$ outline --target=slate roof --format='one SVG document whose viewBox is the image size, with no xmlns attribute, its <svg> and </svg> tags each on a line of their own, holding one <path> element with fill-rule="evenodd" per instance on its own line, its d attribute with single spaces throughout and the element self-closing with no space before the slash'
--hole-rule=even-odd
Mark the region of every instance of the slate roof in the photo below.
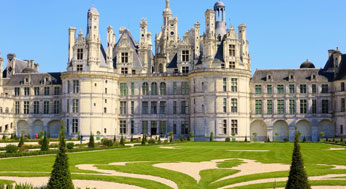
<svg viewBox="0 0 346 189">
<path fill-rule="evenodd" d="M 224 62 L 223 53 L 223 40 L 218 46 L 217 51 L 215 55 L 213 63 L 214 62 Z"/>
<path fill-rule="evenodd" d="M 346 79 L 346 54 L 343 54 L 342 57 L 341 62 L 339 66 L 339 72 L 336 78 L 336 80 Z"/>
<path fill-rule="evenodd" d="M 167 68 L 177 68 L 177 55 L 176 53 L 172 60 L 168 65 Z"/>
<path fill-rule="evenodd" d="M 61 78 L 61 74 L 60 72 L 57 72 L 53 73 L 25 73 L 15 74 L 10 78 L 8 79 L 4 79 L 4 85 L 7 86 L 14 86 L 23 84 L 24 80 L 25 77 L 29 77 L 31 80 L 31 85 L 38 85 L 42 84 L 45 78 L 47 77 L 51 78 L 49 83 L 46 84 L 51 85 L 61 85 L 62 83 Z"/>
</svg>

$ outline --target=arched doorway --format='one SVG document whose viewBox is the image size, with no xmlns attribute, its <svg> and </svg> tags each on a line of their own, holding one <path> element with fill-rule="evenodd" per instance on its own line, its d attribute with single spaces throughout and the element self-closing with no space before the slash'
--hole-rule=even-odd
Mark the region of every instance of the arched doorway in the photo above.
<svg viewBox="0 0 346 189">
<path fill-rule="evenodd" d="M 60 121 L 54 120 L 52 122 L 51 120 L 48 124 L 48 133 L 47 133 L 50 137 L 55 138 L 59 137 L 59 133 L 61 126 L 61 125 Z"/>
<path fill-rule="evenodd" d="M 301 134 L 300 137 L 302 140 L 305 136 L 306 140 L 307 140 L 311 141 L 312 139 L 312 129 L 311 125 L 308 121 L 304 120 L 299 121 L 296 125 L 297 129 L 297 132 L 298 130 Z"/>
<path fill-rule="evenodd" d="M 31 135 L 34 136 L 37 134 L 39 135 L 42 130 L 43 132 L 43 122 L 41 120 L 37 120 L 33 122 L 32 129 L 31 128 L 32 132 Z"/>
<path fill-rule="evenodd" d="M 319 130 L 318 135 L 320 132 L 324 132 L 324 137 L 330 137 L 328 138 L 335 137 L 335 127 L 332 123 L 331 121 L 327 120 L 323 120 L 319 123 L 318 128 L 318 132 Z"/>
<path fill-rule="evenodd" d="M 265 141 L 267 138 L 267 127 L 264 122 L 260 120 L 255 120 L 257 121 L 252 122 L 250 126 L 250 130 L 251 140 L 253 140 L 255 136 L 254 135 L 255 132 L 256 136 L 256 137 L 258 141 Z"/>
<path fill-rule="evenodd" d="M 24 135 L 31 135 L 31 130 L 29 125 L 27 121 L 21 120 L 17 122 L 17 135 L 20 136 L 23 134 Z"/>
<path fill-rule="evenodd" d="M 280 120 L 278 121 L 276 121 L 273 126 L 274 136 L 274 140 L 276 140 L 283 141 L 285 137 L 286 138 L 288 139 L 289 137 L 289 127 L 287 123 L 285 122 L 287 121 Z"/>
</svg>

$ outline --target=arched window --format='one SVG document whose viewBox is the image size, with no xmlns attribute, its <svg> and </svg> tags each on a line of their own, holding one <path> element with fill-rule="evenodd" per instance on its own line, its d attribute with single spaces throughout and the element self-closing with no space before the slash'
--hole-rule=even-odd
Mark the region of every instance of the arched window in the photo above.
<svg viewBox="0 0 346 189">
<path fill-rule="evenodd" d="M 166 83 L 162 82 L 160 84 L 160 95 L 166 95 Z"/>
<path fill-rule="evenodd" d="M 155 83 L 154 81 L 151 85 L 151 95 L 158 95 L 158 90 L 156 81 Z"/>
<path fill-rule="evenodd" d="M 149 95 L 149 86 L 147 82 L 143 83 L 142 87 L 142 91 L 143 95 Z"/>
<path fill-rule="evenodd" d="M 159 64 L 159 72 L 161 73 L 165 72 L 163 70 L 163 64 Z"/>
</svg>

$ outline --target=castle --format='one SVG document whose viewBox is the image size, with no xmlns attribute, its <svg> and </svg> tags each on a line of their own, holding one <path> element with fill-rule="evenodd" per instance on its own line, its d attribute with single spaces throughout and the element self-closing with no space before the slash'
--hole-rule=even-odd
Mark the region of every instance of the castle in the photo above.
<svg viewBox="0 0 346 189">
<path fill-rule="evenodd" d="M 86 35 L 81 31 L 77 34 L 75 28 L 69 28 L 69 40 L 67 70 L 61 73 L 40 73 L 38 64 L 31 60 L 20 60 L 13 54 L 7 54 L 7 65 L 0 77 L 0 134 L 5 135 L 13 133 L 33 136 L 45 130 L 51 136 L 57 138 L 62 119 L 66 124 L 66 134 L 71 137 L 75 137 L 79 134 L 87 137 L 91 134 L 107 137 L 120 136 L 139 136 L 143 134 L 167 136 L 172 131 L 176 137 L 187 136 L 191 131 L 197 140 L 207 139 L 212 132 L 217 140 L 223 140 L 227 137 L 232 137 L 238 140 L 250 139 L 265 140 L 293 140 L 295 126 L 307 140 L 317 141 L 322 131 L 325 137 L 345 136 L 346 115 L 345 110 L 346 55 L 337 50 L 328 50 L 328 61 L 323 69 L 316 69 L 310 61 L 304 62 L 299 69 L 258 70 L 251 76 L 251 58 L 249 52 L 245 24 L 238 25 L 237 34 L 234 27 L 227 28 L 225 19 L 226 7 L 221 0 L 217 1 L 212 9 L 205 10 L 205 31 L 200 31 L 200 23 L 196 22 L 193 28 L 185 33 L 181 40 L 178 35 L 178 19 L 172 16 L 168 0 L 166 6 L 163 12 L 163 21 L 160 33 L 155 35 L 155 52 L 153 52 L 152 35 L 147 29 L 148 23 L 146 19 L 141 19 L 139 41 L 135 41 L 129 30 L 121 27 L 117 38 L 112 27 L 108 25 L 106 48 L 102 45 L 99 33 L 99 13 L 94 6 L 88 10 Z M 3 69 L 3 59 L 0 57 L 0 65 Z"/>
</svg>

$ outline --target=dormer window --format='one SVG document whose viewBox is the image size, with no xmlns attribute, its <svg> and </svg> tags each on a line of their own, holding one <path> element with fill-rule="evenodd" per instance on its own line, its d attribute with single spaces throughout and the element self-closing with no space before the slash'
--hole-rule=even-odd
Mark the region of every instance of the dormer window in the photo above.
<svg viewBox="0 0 346 189">
<path fill-rule="evenodd" d="M 189 60 L 189 51 L 187 50 L 183 50 L 182 53 L 182 61 L 184 62 L 188 62 Z"/>
<path fill-rule="evenodd" d="M 313 81 L 314 80 L 316 79 L 316 75 L 314 73 L 312 76 Z"/>
<path fill-rule="evenodd" d="M 234 58 L 235 54 L 235 45 L 229 45 L 229 56 L 233 56 Z"/>
<path fill-rule="evenodd" d="M 29 78 L 26 77 L 24 80 L 25 83 L 29 83 Z"/>
<path fill-rule="evenodd" d="M 128 52 L 122 52 L 121 55 L 121 62 L 124 63 L 128 63 Z"/>
<path fill-rule="evenodd" d="M 267 75 L 267 81 L 271 81 L 272 78 L 271 75 Z"/>
<path fill-rule="evenodd" d="M 83 58 L 83 49 L 77 49 L 77 60 L 82 60 Z"/>
<path fill-rule="evenodd" d="M 289 76 L 290 80 L 294 80 L 294 76 L 292 75 Z"/>
</svg>

